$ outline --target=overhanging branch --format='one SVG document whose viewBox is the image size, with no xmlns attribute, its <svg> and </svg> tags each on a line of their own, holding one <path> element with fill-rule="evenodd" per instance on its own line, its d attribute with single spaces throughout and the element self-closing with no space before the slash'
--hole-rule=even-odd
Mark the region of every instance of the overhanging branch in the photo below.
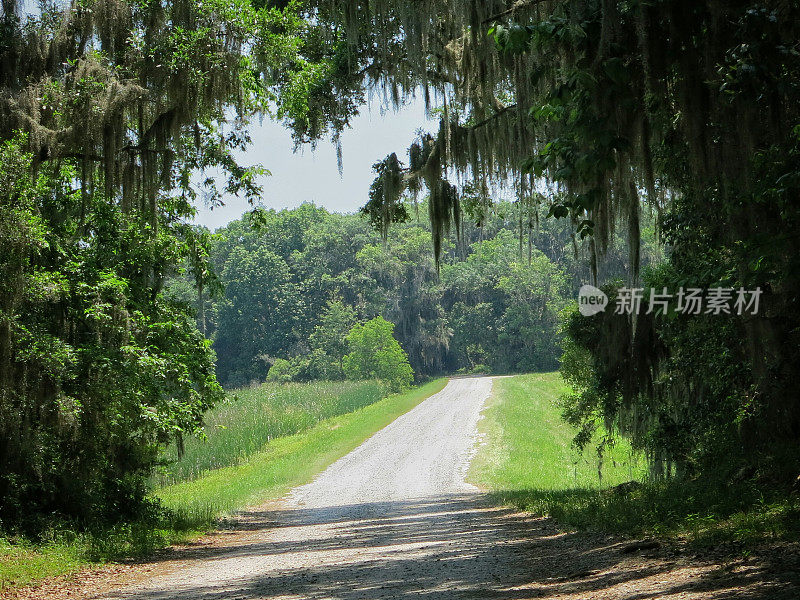
<svg viewBox="0 0 800 600">
<path fill-rule="evenodd" d="M 534 6 L 546 1 L 547 0 L 519 0 L 513 4 L 511 8 L 494 15 L 482 21 L 482 24 L 490 23 L 498 20 L 518 10 Z"/>
</svg>

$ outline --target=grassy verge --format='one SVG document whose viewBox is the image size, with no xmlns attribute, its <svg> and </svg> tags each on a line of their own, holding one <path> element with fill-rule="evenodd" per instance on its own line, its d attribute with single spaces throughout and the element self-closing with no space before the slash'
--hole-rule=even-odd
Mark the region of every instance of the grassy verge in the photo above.
<svg viewBox="0 0 800 600">
<path fill-rule="evenodd" d="M 12 544 L 0 538 L 0 590 L 14 586 L 20 586 L 52 576 L 73 572 L 87 564 L 86 550 L 78 540 L 53 540 L 34 546 L 21 542 Z"/>
<path fill-rule="evenodd" d="M 0 540 L 0 590 L 30 584 L 47 577 L 71 573 L 92 564 L 147 554 L 163 546 L 189 540 L 212 527 L 216 519 L 226 513 L 280 496 L 293 487 L 310 481 L 316 474 L 426 398 L 442 389 L 447 380 L 439 379 L 404 393 L 392 395 L 348 413 L 325 419 L 299 433 L 269 440 L 257 451 L 234 465 L 206 472 L 196 478 L 159 489 L 154 494 L 167 510 L 154 512 L 149 518 L 97 531 L 77 534 L 57 528 L 46 539 L 35 545 L 19 540 Z"/>
<path fill-rule="evenodd" d="M 636 459 L 624 443 L 620 443 L 605 457 L 602 467 L 603 478 L 599 480 L 597 457 L 588 452 L 580 456 L 569 446 L 574 433 L 562 420 L 555 400 L 566 388 L 557 373 L 518 376 L 496 380 L 493 398 L 486 411 L 482 425 L 487 441 L 472 464 L 471 477 L 474 482 L 488 488 L 498 503 L 512 505 L 537 514 L 550 515 L 563 524 L 584 529 L 596 529 L 638 536 L 657 536 L 683 540 L 699 546 L 727 545 L 732 550 L 748 548 L 766 540 L 797 540 L 800 527 L 800 501 L 783 493 L 771 493 L 762 486 L 746 481 L 734 484 L 706 479 L 690 481 L 683 480 L 647 481 L 644 461 Z M 630 480 L 636 482 L 626 486 L 612 487 Z"/>
<path fill-rule="evenodd" d="M 580 454 L 570 445 L 575 432 L 561 420 L 557 400 L 566 388 L 558 373 L 542 373 L 495 379 L 492 397 L 489 401 L 480 425 L 486 441 L 473 462 L 469 476 L 473 481 L 491 490 L 497 499 L 504 502 L 524 505 L 526 509 L 547 514 L 556 506 L 559 495 L 569 491 L 597 491 L 639 477 L 643 474 L 643 461 L 630 451 L 630 447 L 622 441 L 618 443 L 599 460 L 597 454 L 590 449 Z"/>
</svg>

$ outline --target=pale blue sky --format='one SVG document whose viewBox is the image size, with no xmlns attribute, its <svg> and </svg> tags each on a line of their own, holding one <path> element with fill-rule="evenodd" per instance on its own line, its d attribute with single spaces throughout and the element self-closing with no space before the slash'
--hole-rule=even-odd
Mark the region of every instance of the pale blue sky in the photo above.
<svg viewBox="0 0 800 600">
<path fill-rule="evenodd" d="M 295 154 L 289 132 L 279 124 L 266 120 L 260 126 L 256 121 L 251 129 L 253 143 L 248 151 L 237 155 L 242 165 L 259 163 L 273 173 L 261 181 L 264 191 L 262 203 L 265 208 L 293 208 L 308 200 L 336 212 L 353 212 L 366 203 L 369 187 L 375 176 L 370 166 L 391 152 L 396 152 L 402 161 L 406 159 L 405 153 L 419 128 L 433 129 L 436 123 L 426 118 L 423 99 L 411 100 L 398 111 L 389 110 L 382 113 L 380 100 L 376 99 L 353 120 L 351 129 L 342 133 L 343 171 L 341 177 L 338 171 L 335 147 L 327 140 L 320 142 L 313 152 L 310 147 L 300 148 Z M 206 226 L 213 230 L 239 217 L 250 207 L 245 200 L 227 197 L 225 206 L 212 209 L 200 204 L 195 222 Z"/>
</svg>

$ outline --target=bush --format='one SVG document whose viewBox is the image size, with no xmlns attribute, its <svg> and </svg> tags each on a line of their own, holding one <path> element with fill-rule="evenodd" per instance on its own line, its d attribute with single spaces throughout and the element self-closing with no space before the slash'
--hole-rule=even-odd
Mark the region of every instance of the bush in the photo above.
<svg viewBox="0 0 800 600">
<path fill-rule="evenodd" d="M 274 361 L 268 372 L 266 379 L 269 382 L 277 382 L 286 383 L 292 381 L 292 373 L 291 375 L 292 366 L 289 360 L 279 358 Z"/>
<path fill-rule="evenodd" d="M 271 382 L 279 382 L 284 383 L 302 381 L 309 381 L 309 369 L 310 359 L 300 356 L 288 359 L 275 359 L 267 374 L 266 381 Z"/>
<path fill-rule="evenodd" d="M 346 376 L 351 379 L 377 379 L 385 382 L 396 391 L 410 386 L 413 381 L 413 371 L 409 363 L 407 355 L 393 335 L 394 325 L 379 316 L 362 325 L 358 324 L 353 327 L 347 337 L 350 352 L 343 358 L 343 365 Z"/>
<path fill-rule="evenodd" d="M 180 214 L 159 212 L 148 217 L 159 221 L 157 238 L 150 227 L 142 229 L 140 216 L 128 214 L 97 191 L 84 195 L 72 191 L 76 175 L 66 164 L 60 169 L 37 169 L 34 157 L 24 151 L 25 136 L 0 142 L 0 352 L 0 522 L 5 529 L 38 534 L 49 519 L 72 521 L 79 525 L 134 517 L 147 508 L 144 483 L 164 446 L 200 430 L 203 413 L 224 396 L 214 376 L 214 353 L 195 325 L 192 308 L 161 295 L 159 273 L 174 271 L 188 258 L 187 231 Z"/>
</svg>

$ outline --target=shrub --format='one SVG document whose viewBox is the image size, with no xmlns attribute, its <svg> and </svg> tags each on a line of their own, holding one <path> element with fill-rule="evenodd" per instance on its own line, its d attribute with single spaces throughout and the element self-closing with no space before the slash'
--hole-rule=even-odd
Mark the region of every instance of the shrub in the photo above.
<svg viewBox="0 0 800 600">
<path fill-rule="evenodd" d="M 400 390 L 411 385 L 414 375 L 407 355 L 393 335 L 394 325 L 379 316 L 363 324 L 358 324 L 353 327 L 347 337 L 349 352 L 343 359 L 343 365 L 346 376 L 351 379 L 377 379 L 388 383 L 393 390 Z"/>
<path fill-rule="evenodd" d="M 274 361 L 268 372 L 266 379 L 269 382 L 277 382 L 286 383 L 292 381 L 292 365 L 289 360 L 277 358 Z"/>
</svg>

